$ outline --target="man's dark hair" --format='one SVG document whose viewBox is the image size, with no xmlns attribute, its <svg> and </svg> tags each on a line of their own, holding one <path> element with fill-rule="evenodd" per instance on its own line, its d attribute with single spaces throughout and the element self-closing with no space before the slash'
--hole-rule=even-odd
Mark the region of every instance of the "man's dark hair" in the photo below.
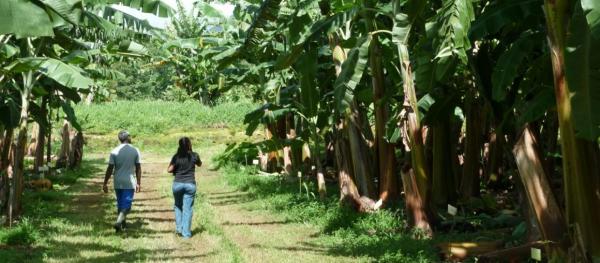
<svg viewBox="0 0 600 263">
<path fill-rule="evenodd" d="M 123 130 L 119 132 L 118 137 L 118 138 L 121 143 L 128 142 L 129 144 L 130 140 L 130 135 L 127 130 Z"/>
</svg>

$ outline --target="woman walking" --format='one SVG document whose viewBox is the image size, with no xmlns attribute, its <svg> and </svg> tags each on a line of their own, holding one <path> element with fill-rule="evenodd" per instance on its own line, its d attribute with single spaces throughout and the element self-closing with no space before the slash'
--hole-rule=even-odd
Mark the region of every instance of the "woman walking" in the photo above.
<svg viewBox="0 0 600 263">
<path fill-rule="evenodd" d="M 193 207 L 196 191 L 195 170 L 195 166 L 200 167 L 202 163 L 198 154 L 192 151 L 192 145 L 190 139 L 187 137 L 182 137 L 179 141 L 179 146 L 176 154 L 173 156 L 167 171 L 175 176 L 172 188 L 174 199 L 174 206 L 176 226 L 176 232 L 185 239 L 190 238 L 192 234 L 191 229 Z"/>
</svg>

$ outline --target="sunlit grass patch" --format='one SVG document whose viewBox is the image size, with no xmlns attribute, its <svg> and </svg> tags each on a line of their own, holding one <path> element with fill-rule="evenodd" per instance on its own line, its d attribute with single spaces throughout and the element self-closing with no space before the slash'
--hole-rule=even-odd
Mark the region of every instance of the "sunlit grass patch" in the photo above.
<svg viewBox="0 0 600 263">
<path fill-rule="evenodd" d="M 232 133 L 229 128 L 200 128 L 193 131 L 189 131 L 173 130 L 163 135 L 140 135 L 132 136 L 132 144 L 138 148 L 142 154 L 142 159 L 148 153 L 157 154 L 163 156 L 169 156 L 175 153 L 178 146 L 178 141 L 181 137 L 185 136 L 191 139 L 194 150 L 201 154 L 201 156 L 212 156 L 226 147 L 226 144 L 249 139 L 242 131 L 238 130 Z M 91 134 L 85 135 L 87 142 L 84 151 L 87 153 L 103 153 L 107 156 L 111 149 L 117 146 L 119 142 L 116 137 L 117 131 L 110 134 L 99 135 L 95 134 Z"/>
<path fill-rule="evenodd" d="M 254 109 L 256 105 L 250 102 L 228 102 L 211 107 L 194 102 L 144 101 L 115 101 L 100 104 L 86 105 L 77 105 L 76 114 L 84 129 L 95 134 L 109 134 L 122 129 L 128 129 L 132 135 L 155 135 L 166 134 L 170 131 L 177 130 L 188 132 L 203 128 L 222 128 L 242 125 L 245 114 Z"/>
</svg>

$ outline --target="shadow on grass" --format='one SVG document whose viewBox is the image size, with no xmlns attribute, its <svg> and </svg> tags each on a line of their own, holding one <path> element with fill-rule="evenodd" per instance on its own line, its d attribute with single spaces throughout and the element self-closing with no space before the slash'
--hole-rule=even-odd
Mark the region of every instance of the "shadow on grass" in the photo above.
<svg viewBox="0 0 600 263">
<path fill-rule="evenodd" d="M 137 214 L 157 213 L 172 212 L 173 212 L 173 209 L 132 209 L 130 213 L 129 213 L 130 215 Z M 162 206 L 158 206 L 156 207 L 160 207 Z"/>
<path fill-rule="evenodd" d="M 192 236 L 194 236 L 202 233 L 206 231 L 206 228 L 203 226 L 199 226 L 192 229 L 191 233 L 192 231 Z"/>
<path fill-rule="evenodd" d="M 199 196 L 202 198 L 207 199 L 210 204 L 214 206 L 225 206 L 245 203 L 253 201 L 251 200 L 252 195 L 246 192 L 234 191 L 227 192 L 223 192 L 218 194 L 213 193 L 209 193 L 206 195 Z"/>
<path fill-rule="evenodd" d="M 157 201 L 162 199 L 162 197 L 152 197 L 150 198 L 142 198 L 134 199 L 134 202 L 139 203 L 146 201 Z"/>
<path fill-rule="evenodd" d="M 250 226 L 269 225 L 277 225 L 288 224 L 292 222 L 291 220 L 286 220 L 282 221 L 276 221 L 256 222 L 226 222 L 221 225 L 232 226 L 240 226 L 245 225 Z"/>
<path fill-rule="evenodd" d="M 237 190 L 232 190 L 232 191 L 216 192 L 212 192 L 206 193 L 210 196 L 214 196 L 225 195 L 235 193 L 239 193 L 239 191 Z"/>
<path fill-rule="evenodd" d="M 249 247 L 256 248 L 269 249 L 284 250 L 298 252 L 308 252 L 325 255 L 330 253 L 330 252 L 327 248 L 311 246 L 307 246 L 303 244 L 301 245 L 303 246 L 267 246 L 260 244 L 253 244 Z"/>
</svg>

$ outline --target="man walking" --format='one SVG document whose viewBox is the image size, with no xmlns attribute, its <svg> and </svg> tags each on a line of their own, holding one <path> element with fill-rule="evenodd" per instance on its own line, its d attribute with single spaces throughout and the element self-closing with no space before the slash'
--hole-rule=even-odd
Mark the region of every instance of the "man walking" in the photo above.
<svg viewBox="0 0 600 263">
<path fill-rule="evenodd" d="M 126 217 L 131 208 L 134 192 L 140 192 L 141 173 L 140 156 L 138 149 L 132 146 L 130 136 L 127 131 L 121 131 L 118 135 L 118 139 L 122 143 L 111 151 L 103 185 L 103 191 L 108 194 L 108 188 L 107 184 L 114 170 L 114 187 L 117 201 L 118 215 L 114 227 L 116 232 L 122 231 L 125 227 Z M 135 168 L 135 177 L 134 175 Z"/>
</svg>

